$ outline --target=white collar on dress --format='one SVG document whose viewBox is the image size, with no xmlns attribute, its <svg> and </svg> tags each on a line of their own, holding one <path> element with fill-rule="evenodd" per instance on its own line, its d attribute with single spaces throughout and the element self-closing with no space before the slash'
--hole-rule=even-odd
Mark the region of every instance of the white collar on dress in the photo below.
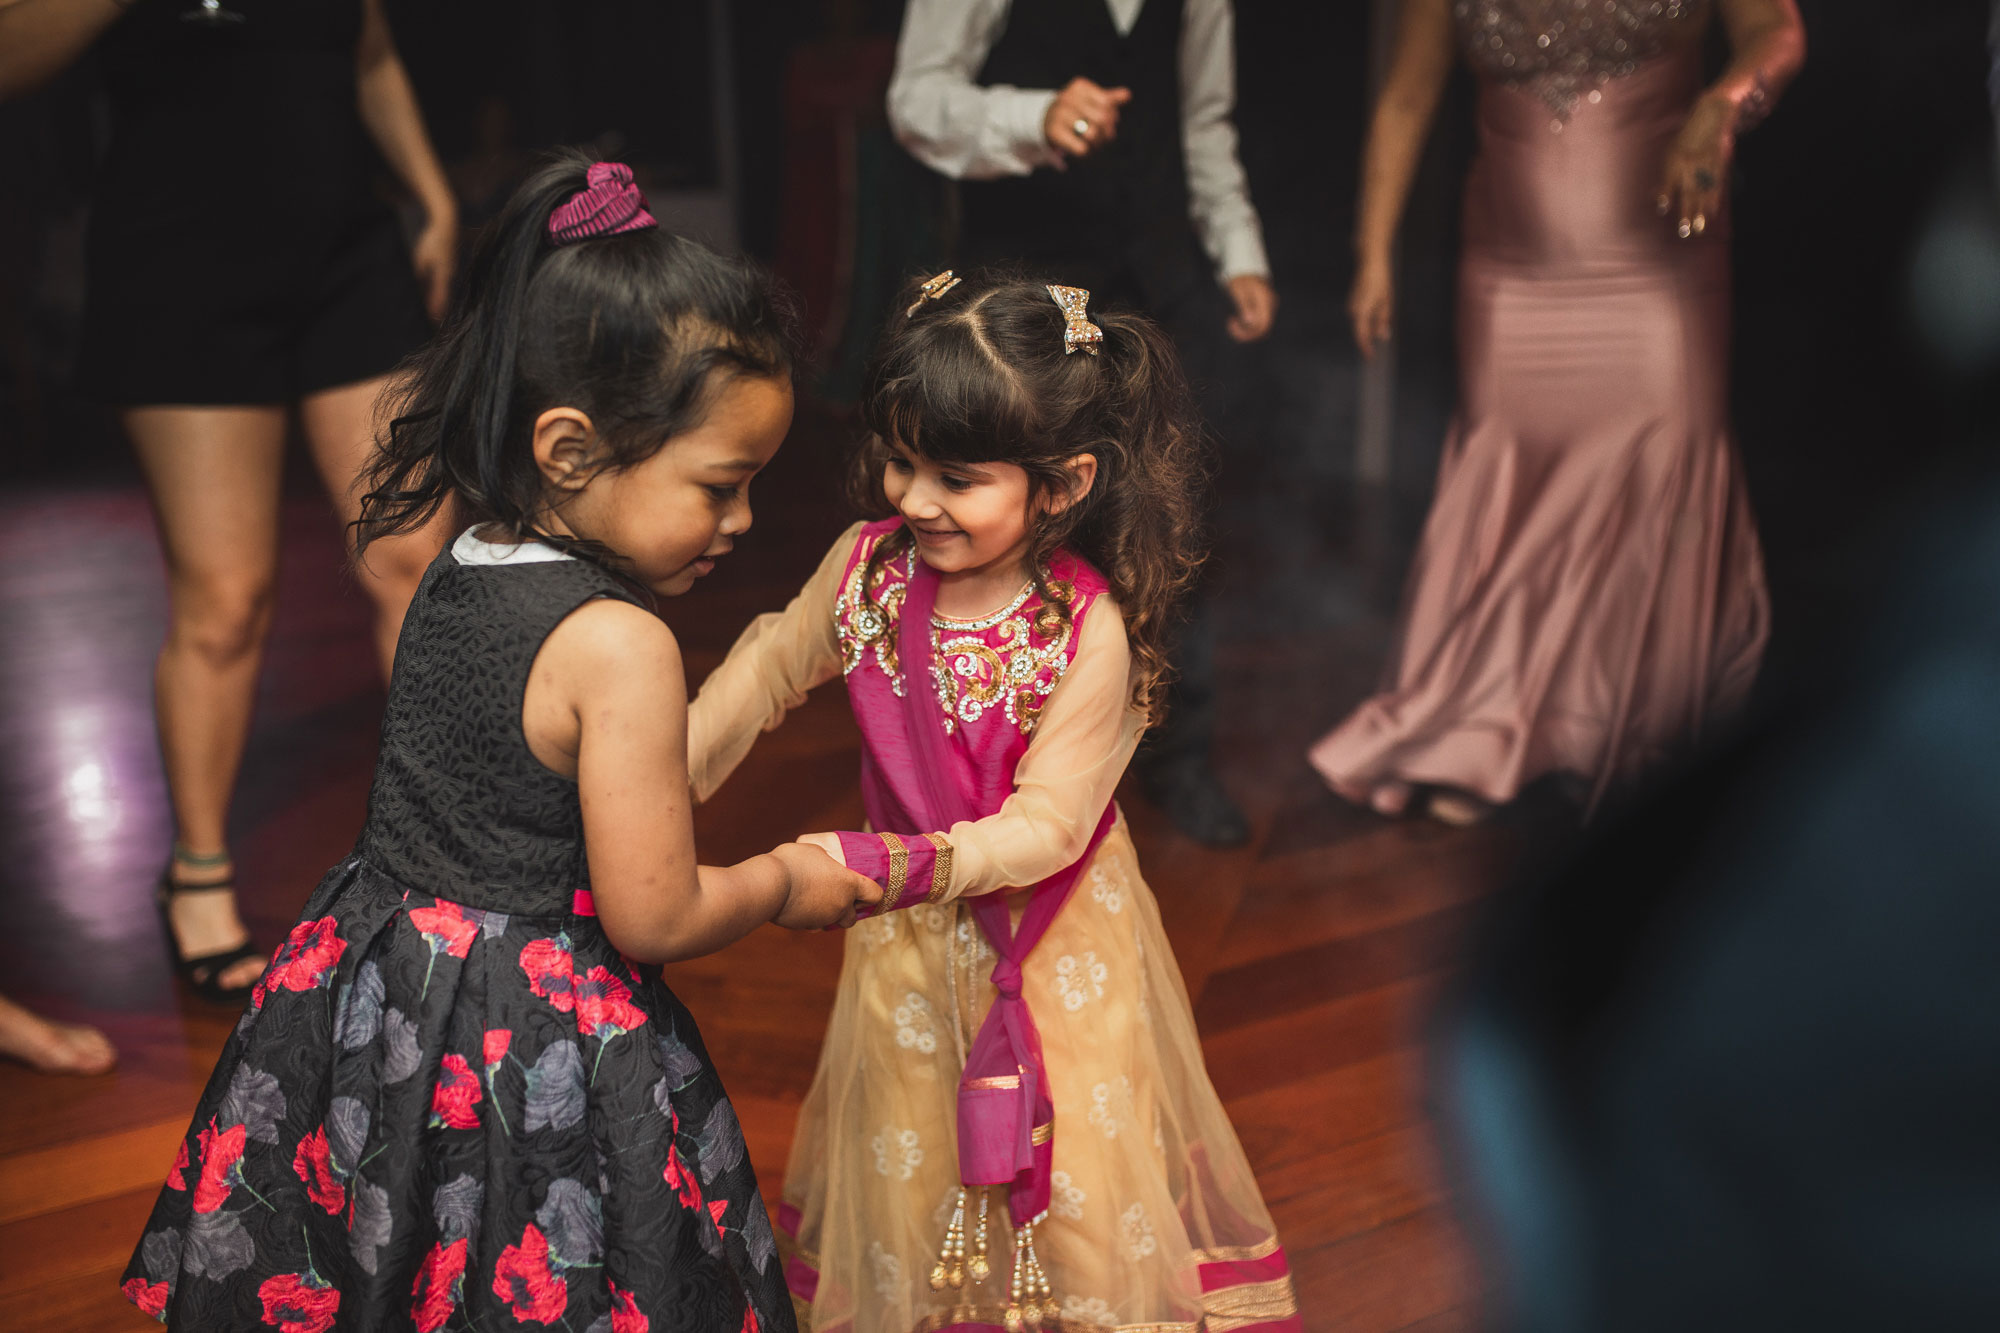
<svg viewBox="0 0 2000 1333">
<path fill-rule="evenodd" d="M 454 558 L 460 565 L 481 566 L 517 565 L 576 559 L 573 555 L 538 541 L 529 541 L 516 544 L 492 543 L 476 537 L 475 529 L 469 528 L 456 539 L 451 549 Z"/>
</svg>

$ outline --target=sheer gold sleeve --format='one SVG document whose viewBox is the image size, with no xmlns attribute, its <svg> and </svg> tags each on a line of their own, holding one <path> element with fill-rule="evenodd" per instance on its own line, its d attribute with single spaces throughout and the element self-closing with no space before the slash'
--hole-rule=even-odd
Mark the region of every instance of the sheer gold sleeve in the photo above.
<svg viewBox="0 0 2000 1333">
<path fill-rule="evenodd" d="M 1120 608 L 1104 596 L 1087 610 L 1074 658 L 1044 708 L 1029 745 L 1015 772 L 1015 789 L 995 814 L 942 831 L 952 850 L 949 884 L 939 897 L 955 898 L 1037 883 L 1081 858 L 1145 729 L 1145 717 L 1131 706 L 1132 662 Z"/>
<path fill-rule="evenodd" d="M 841 673 L 841 655 L 834 611 L 842 579 L 862 525 L 856 523 L 835 542 L 811 578 L 783 611 L 761 615 L 744 631 L 722 664 L 705 679 L 689 711 L 688 752 L 691 789 L 697 802 L 707 800 L 742 761 L 760 733 L 775 729 L 790 710 L 802 704 L 808 691 Z"/>
</svg>

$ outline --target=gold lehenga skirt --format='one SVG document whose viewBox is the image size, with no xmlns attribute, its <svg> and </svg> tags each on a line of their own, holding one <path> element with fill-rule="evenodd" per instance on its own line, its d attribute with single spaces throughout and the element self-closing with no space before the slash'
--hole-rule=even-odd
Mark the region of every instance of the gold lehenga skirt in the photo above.
<svg viewBox="0 0 2000 1333">
<path fill-rule="evenodd" d="M 1042 1327 L 1104 1333 L 1298 1329 L 1288 1264 L 1245 1156 L 1205 1070 L 1187 994 L 1122 818 L 1104 839 L 1062 912 L 1025 964 L 1024 990 L 1039 1029 L 1055 1111 L 1052 1201 L 1033 1242 L 1062 1318 Z M 803 1330 L 908 1333 L 1003 1328 L 1015 1255 L 1003 1189 L 988 1190 L 990 1277 L 934 1291 L 930 1282 L 959 1193 L 955 1139 L 956 1091 L 965 1052 L 995 994 L 989 975 L 996 957 L 963 903 L 896 912 L 854 927 L 816 1077 L 804 1103 L 783 1191 L 781 1238 Z M 966 1229 L 972 1253 L 979 1194 L 975 1190 Z"/>
</svg>

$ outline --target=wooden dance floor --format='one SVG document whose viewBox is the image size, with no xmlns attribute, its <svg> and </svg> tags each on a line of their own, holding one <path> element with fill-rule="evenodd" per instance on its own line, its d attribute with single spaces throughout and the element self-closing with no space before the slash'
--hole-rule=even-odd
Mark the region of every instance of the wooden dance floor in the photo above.
<svg viewBox="0 0 2000 1333">
<path fill-rule="evenodd" d="M 1478 901 L 1513 869 L 1531 838 L 1518 822 L 1459 832 L 1353 812 L 1322 792 L 1300 758 L 1305 743 L 1355 701 L 1373 677 L 1386 634 L 1380 570 L 1360 572 L 1337 515 L 1317 547 L 1274 555 L 1249 538 L 1232 542 L 1222 640 L 1223 772 L 1253 816 L 1257 837 L 1245 850 L 1211 853 L 1177 837 L 1135 791 L 1124 802 L 1194 1001 L 1209 1064 L 1293 1257 L 1306 1328 L 1347 1333 L 1449 1333 L 1474 1327 L 1475 1281 L 1426 1121 L 1421 1037 Z M 185 995 L 171 976 L 151 893 L 171 835 L 150 718 L 150 672 L 165 617 L 163 583 L 146 500 L 135 486 L 93 480 L 0 496 L 0 986 L 48 1014 L 102 1025 L 122 1052 L 117 1072 L 97 1079 L 51 1078 L 0 1065 L 0 1329 L 88 1333 L 150 1326 L 118 1293 L 117 1281 L 234 1014 Z M 364 598 L 345 576 L 330 511 L 300 483 L 286 502 L 287 536 L 275 628 L 233 828 L 249 916 L 262 945 L 277 944 L 321 871 L 345 855 L 362 821 L 382 696 L 367 641 Z M 768 1199 L 774 1198 L 837 978 L 841 942 L 768 928 L 716 957 L 669 969 L 669 981 L 695 1013 L 739 1110 Z M 757 490 L 758 526 L 702 588 L 666 607 L 695 675 L 707 671 L 753 612 L 782 605 L 841 525 L 814 502 L 832 476 L 833 430 L 807 423 Z M 696 823 L 704 860 L 735 860 L 805 830 L 856 826 L 856 739 L 841 692 L 830 686 L 764 744 Z M 1295 604 L 1314 565 L 1372 588 L 1348 613 Z M 1293 566 L 1285 584 L 1271 580 L 1272 560 Z"/>
</svg>

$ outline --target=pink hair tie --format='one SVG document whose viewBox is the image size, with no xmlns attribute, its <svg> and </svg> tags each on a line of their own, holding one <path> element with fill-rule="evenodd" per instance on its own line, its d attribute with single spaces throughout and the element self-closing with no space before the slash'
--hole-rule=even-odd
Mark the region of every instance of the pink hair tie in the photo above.
<svg viewBox="0 0 2000 1333">
<path fill-rule="evenodd" d="M 587 188 L 575 194 L 551 214 L 548 227 L 551 240 L 559 246 L 593 238 L 652 228 L 658 224 L 647 208 L 647 202 L 629 166 L 616 162 L 592 163 L 587 172 Z"/>
</svg>

